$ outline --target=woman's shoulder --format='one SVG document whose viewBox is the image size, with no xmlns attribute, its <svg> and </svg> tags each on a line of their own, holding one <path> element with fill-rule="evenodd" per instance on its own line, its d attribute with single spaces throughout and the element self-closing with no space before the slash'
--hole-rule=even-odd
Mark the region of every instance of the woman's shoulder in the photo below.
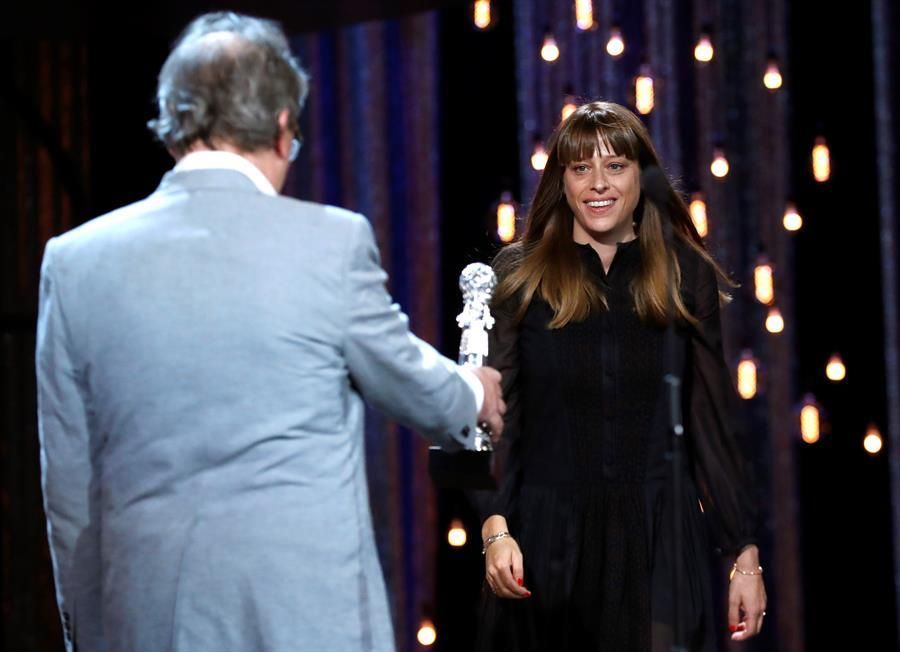
<svg viewBox="0 0 900 652">
<path fill-rule="evenodd" d="M 675 239 L 675 250 L 684 285 L 688 287 L 693 287 L 716 281 L 717 275 L 716 268 L 711 256 L 705 249 L 701 249 L 702 245 L 691 243 L 679 237 Z"/>
<path fill-rule="evenodd" d="M 496 252 L 491 262 L 491 266 L 497 276 L 497 286 L 492 304 L 494 309 L 502 313 L 513 315 L 517 313 L 520 305 L 521 297 L 521 286 L 510 286 L 509 278 L 520 266 L 524 257 L 523 246 L 519 241 L 505 246 Z"/>
<path fill-rule="evenodd" d="M 492 260 L 491 265 L 498 277 L 502 278 L 518 268 L 521 263 L 524 256 L 524 248 L 521 242 L 514 242 L 503 247 L 497 251 Z"/>
</svg>

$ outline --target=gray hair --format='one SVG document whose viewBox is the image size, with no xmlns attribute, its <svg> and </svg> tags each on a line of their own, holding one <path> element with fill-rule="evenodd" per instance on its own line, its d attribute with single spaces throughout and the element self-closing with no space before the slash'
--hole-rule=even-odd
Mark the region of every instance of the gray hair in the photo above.
<svg viewBox="0 0 900 652">
<path fill-rule="evenodd" d="M 272 21 L 228 12 L 217 12 L 202 15 L 190 23 L 179 38 L 159 74 L 157 97 L 159 116 L 148 123 L 148 127 L 169 150 L 177 155 L 183 154 L 198 140 L 213 149 L 215 142 L 226 142 L 247 153 L 272 147 L 279 134 L 278 113 L 288 110 L 288 128 L 299 134 L 299 116 L 308 92 L 308 76 L 291 52 L 286 36 L 278 24 Z"/>
</svg>

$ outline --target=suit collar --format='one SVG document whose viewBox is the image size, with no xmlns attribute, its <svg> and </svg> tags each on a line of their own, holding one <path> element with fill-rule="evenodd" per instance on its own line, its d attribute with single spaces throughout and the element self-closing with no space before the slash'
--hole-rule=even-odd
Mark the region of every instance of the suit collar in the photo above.
<svg viewBox="0 0 900 652">
<path fill-rule="evenodd" d="M 203 150 L 189 153 L 180 159 L 174 169 L 176 171 L 204 170 L 213 169 L 233 170 L 241 173 L 251 180 L 262 193 L 274 196 L 278 194 L 269 180 L 258 167 L 245 157 L 229 151 L 213 150 Z"/>
<path fill-rule="evenodd" d="M 225 190 L 255 194 L 265 194 L 246 175 L 239 171 L 231 169 L 194 169 L 180 170 L 176 167 L 165 174 L 158 188 L 158 192 L 209 190 Z"/>
</svg>

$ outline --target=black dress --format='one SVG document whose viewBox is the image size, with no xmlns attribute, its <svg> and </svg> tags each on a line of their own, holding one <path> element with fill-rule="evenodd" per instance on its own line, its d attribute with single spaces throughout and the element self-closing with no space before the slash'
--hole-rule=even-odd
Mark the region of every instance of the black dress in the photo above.
<svg viewBox="0 0 900 652">
<path fill-rule="evenodd" d="M 509 410 L 504 440 L 501 489 L 494 496 L 479 498 L 482 515 L 503 514 L 524 555 L 525 585 L 533 595 L 523 600 L 499 600 L 486 587 L 481 608 L 477 648 L 481 650 L 533 652 L 669 650 L 671 642 L 673 598 L 681 602 L 690 650 L 711 651 L 726 632 L 726 622 L 712 622 L 709 569 L 711 542 L 722 552 L 734 553 L 755 540 L 757 514 L 747 464 L 731 422 L 736 396 L 722 352 L 718 289 L 714 269 L 686 245 L 678 245 L 683 301 L 700 323 L 676 325 L 676 368 L 682 370 L 685 444 L 682 565 L 687 579 L 678 596 L 673 596 L 671 468 L 666 455 L 669 445 L 663 387 L 664 329 L 641 322 L 635 311 L 630 285 L 640 268 L 640 242 L 621 243 L 607 274 L 591 246 L 575 245 L 592 281 L 604 287 L 609 309 L 593 311 L 586 320 L 550 330 L 551 308 L 536 296 L 519 325 L 512 320 L 513 305 L 496 309 L 489 364 L 502 371 Z"/>
</svg>

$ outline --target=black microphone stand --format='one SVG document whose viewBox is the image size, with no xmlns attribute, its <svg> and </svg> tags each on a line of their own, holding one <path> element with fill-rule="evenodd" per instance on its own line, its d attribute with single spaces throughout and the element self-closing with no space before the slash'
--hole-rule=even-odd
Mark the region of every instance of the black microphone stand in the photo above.
<svg viewBox="0 0 900 652">
<path fill-rule="evenodd" d="M 683 561 L 683 487 L 682 462 L 684 439 L 684 429 L 682 415 L 682 381 L 677 364 L 677 351 L 678 339 L 676 331 L 674 298 L 668 292 L 667 297 L 667 314 L 668 318 L 664 339 L 664 382 L 668 400 L 669 428 L 671 445 L 672 493 L 673 543 L 672 547 L 674 571 L 673 582 L 673 627 L 672 652 L 689 652 L 684 641 L 683 610 L 680 599 L 685 582 Z M 670 215 L 662 214 L 664 240 L 668 255 L 667 263 L 669 280 L 675 277 L 675 238 Z M 664 201 L 659 203 L 661 211 L 666 208 Z"/>
</svg>

